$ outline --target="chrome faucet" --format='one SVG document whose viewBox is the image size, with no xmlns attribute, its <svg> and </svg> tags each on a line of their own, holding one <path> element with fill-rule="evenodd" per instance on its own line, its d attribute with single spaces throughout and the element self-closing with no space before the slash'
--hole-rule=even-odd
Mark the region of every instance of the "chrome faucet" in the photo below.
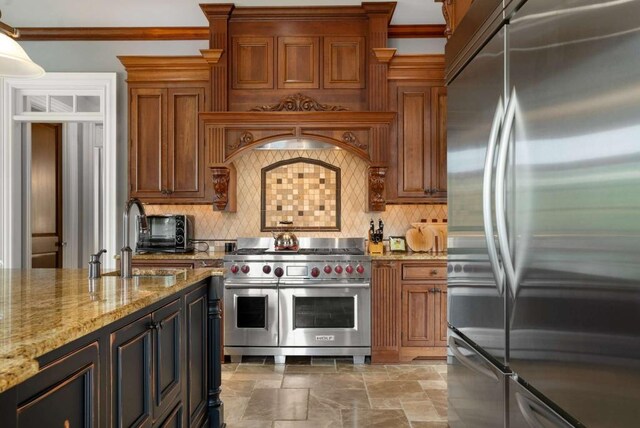
<svg viewBox="0 0 640 428">
<path fill-rule="evenodd" d="M 146 215 L 144 208 L 141 202 L 138 198 L 130 198 L 125 205 L 123 215 L 123 246 L 120 253 L 121 257 L 120 259 L 121 265 L 121 278 L 132 278 L 132 250 L 129 245 L 129 214 L 133 205 L 137 206 L 140 216 L 140 227 L 141 231 L 147 231 L 148 227 Z"/>
<path fill-rule="evenodd" d="M 96 279 L 101 277 L 101 263 L 100 258 L 102 254 L 108 252 L 104 249 L 101 249 L 98 253 L 90 255 L 89 266 L 89 279 Z"/>
</svg>

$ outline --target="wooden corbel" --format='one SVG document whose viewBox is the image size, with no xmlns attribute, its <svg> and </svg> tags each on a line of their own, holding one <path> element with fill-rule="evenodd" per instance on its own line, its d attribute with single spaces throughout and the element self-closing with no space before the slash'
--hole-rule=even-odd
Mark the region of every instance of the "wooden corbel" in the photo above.
<svg viewBox="0 0 640 428">
<path fill-rule="evenodd" d="M 237 208 L 236 199 L 236 183 L 237 179 L 235 166 L 231 165 L 225 165 L 210 167 L 213 185 L 213 207 L 214 211 L 236 212 Z"/>
<path fill-rule="evenodd" d="M 371 166 L 368 170 L 368 210 L 374 212 L 380 212 L 385 211 L 386 206 L 385 191 L 385 183 L 387 167 Z"/>
</svg>

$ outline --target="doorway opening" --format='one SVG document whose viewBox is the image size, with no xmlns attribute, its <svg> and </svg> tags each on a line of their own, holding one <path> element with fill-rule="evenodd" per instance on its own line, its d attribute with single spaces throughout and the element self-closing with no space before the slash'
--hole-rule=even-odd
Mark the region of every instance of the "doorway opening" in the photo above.
<svg viewBox="0 0 640 428">
<path fill-rule="evenodd" d="M 117 250 L 116 116 L 116 73 L 47 73 L 43 78 L 36 80 L 5 79 L 0 92 L 4 110 L 1 114 L 0 171 L 0 268 L 63 267 L 68 268 L 85 267 L 90 255 L 103 247 L 113 256 Z M 114 257 L 107 257 L 102 260 L 105 267 L 115 267 Z"/>
</svg>

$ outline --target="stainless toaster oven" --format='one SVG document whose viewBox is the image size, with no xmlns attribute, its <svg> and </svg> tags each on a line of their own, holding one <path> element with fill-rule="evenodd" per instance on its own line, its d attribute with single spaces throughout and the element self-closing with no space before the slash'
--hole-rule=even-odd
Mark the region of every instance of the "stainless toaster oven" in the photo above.
<svg viewBox="0 0 640 428">
<path fill-rule="evenodd" d="M 147 230 L 141 230 L 139 218 L 137 224 L 137 237 L 136 252 L 154 252 L 185 253 L 193 251 L 193 229 L 191 217 L 183 214 L 169 214 L 167 215 L 148 215 L 147 220 L 148 226 Z"/>
</svg>

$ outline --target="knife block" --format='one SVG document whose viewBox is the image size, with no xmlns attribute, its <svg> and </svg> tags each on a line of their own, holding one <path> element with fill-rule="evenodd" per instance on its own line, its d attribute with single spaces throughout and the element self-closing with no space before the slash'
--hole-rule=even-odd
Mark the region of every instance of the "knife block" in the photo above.
<svg viewBox="0 0 640 428">
<path fill-rule="evenodd" d="M 382 255 L 384 252 L 384 243 L 382 242 L 377 243 L 373 243 L 371 239 L 371 233 L 369 232 L 368 248 L 369 254 L 376 255 Z"/>
</svg>

